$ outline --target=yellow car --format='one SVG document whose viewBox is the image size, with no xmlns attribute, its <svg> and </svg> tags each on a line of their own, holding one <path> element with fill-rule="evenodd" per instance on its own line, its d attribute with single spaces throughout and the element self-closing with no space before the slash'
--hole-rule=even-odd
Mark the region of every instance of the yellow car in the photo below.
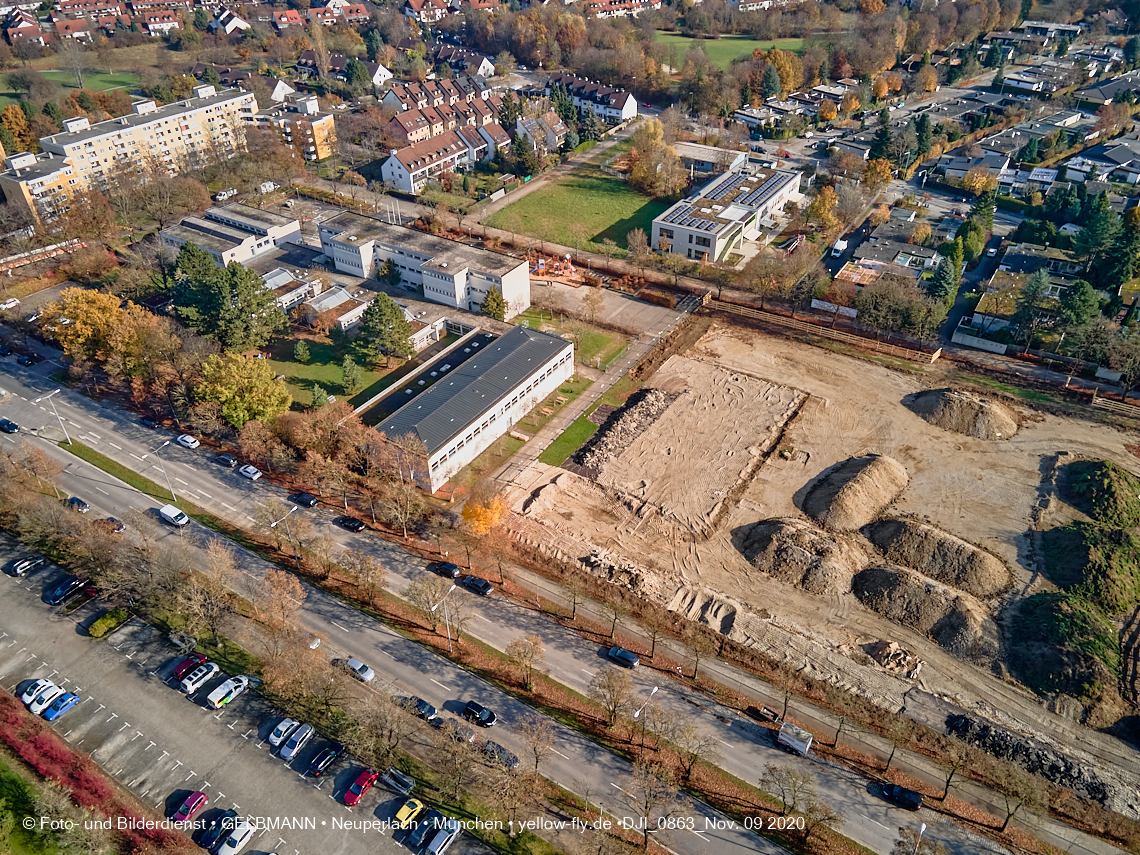
<svg viewBox="0 0 1140 855">
<path fill-rule="evenodd" d="M 400 807 L 395 816 L 395 822 L 398 827 L 403 828 L 407 827 L 424 809 L 423 803 L 414 798 L 410 798 Z"/>
</svg>

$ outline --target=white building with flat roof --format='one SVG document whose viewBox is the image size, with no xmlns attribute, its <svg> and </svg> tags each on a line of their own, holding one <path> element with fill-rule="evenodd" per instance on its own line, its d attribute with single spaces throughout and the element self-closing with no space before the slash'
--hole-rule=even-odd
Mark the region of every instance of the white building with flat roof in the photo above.
<svg viewBox="0 0 1140 855">
<path fill-rule="evenodd" d="M 207 209 L 203 217 L 185 217 L 179 224 L 168 227 L 160 232 L 161 241 L 176 251 L 185 243 L 194 243 L 210 254 L 217 264 L 223 267 L 232 262 L 243 264 L 285 243 L 303 244 L 299 220 L 242 204 L 236 203 Z"/>
</svg>

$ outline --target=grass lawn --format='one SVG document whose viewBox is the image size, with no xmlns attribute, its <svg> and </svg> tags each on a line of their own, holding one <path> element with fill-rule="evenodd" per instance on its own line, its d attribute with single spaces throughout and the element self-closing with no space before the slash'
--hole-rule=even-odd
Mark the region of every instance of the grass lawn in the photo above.
<svg viewBox="0 0 1140 855">
<path fill-rule="evenodd" d="M 121 88 L 127 88 L 132 90 L 140 84 L 140 76 L 130 72 L 123 71 L 114 73 L 96 72 L 85 72 L 83 76 L 84 80 L 84 88 L 93 92 L 97 92 Z M 60 84 L 66 89 L 77 89 L 74 77 L 69 71 L 56 70 L 43 72 L 44 77 Z"/>
<path fill-rule="evenodd" d="M 46 855 L 57 851 L 54 835 L 26 830 L 20 821 L 23 817 L 36 815 L 34 804 L 36 792 L 32 784 L 4 760 L 0 758 L 0 798 L 16 820 L 7 842 L 13 855 Z"/>
<path fill-rule="evenodd" d="M 617 333 L 597 328 L 576 320 L 561 320 L 557 317 L 548 317 L 548 312 L 532 307 L 516 317 L 516 323 L 538 329 L 546 329 L 566 336 L 575 340 L 575 353 L 577 361 L 589 365 L 608 362 L 628 345 L 629 339 Z"/>
<path fill-rule="evenodd" d="M 728 68 L 732 61 L 746 55 L 750 55 L 755 49 L 769 50 L 773 48 L 800 53 L 804 51 L 804 40 L 800 38 L 789 38 L 770 41 L 759 41 L 742 35 L 725 35 L 718 39 L 707 39 L 703 41 L 704 50 L 712 63 L 724 69 Z M 678 68 L 684 64 L 684 58 L 686 53 L 696 39 L 679 34 L 658 31 L 655 36 L 655 41 L 668 47 L 675 47 L 676 63 L 669 63 Z"/>
<path fill-rule="evenodd" d="M 496 213 L 485 222 L 488 226 L 545 239 L 573 249 L 579 245 L 585 250 L 599 252 L 603 251 L 602 240 L 609 238 L 622 248 L 626 248 L 626 235 L 634 228 L 641 228 L 650 236 L 653 219 L 668 208 L 667 202 L 650 198 L 629 187 L 625 182 L 604 173 L 592 165 L 582 165 L 558 180 L 542 187 Z M 612 149 L 604 153 L 603 160 L 615 153 Z"/>
<path fill-rule="evenodd" d="M 587 416 L 583 415 L 574 421 L 539 457 L 539 461 L 547 465 L 560 466 L 572 454 L 594 435 L 599 428 Z"/>
<path fill-rule="evenodd" d="M 276 375 L 284 375 L 286 384 L 295 402 L 307 406 L 312 404 L 312 388 L 318 384 L 329 394 L 344 396 L 347 392 L 341 387 L 342 377 L 341 367 L 346 348 L 329 343 L 323 343 L 306 340 L 310 348 L 311 358 L 308 364 L 299 363 L 292 357 L 296 340 L 289 338 L 271 345 L 267 350 L 271 355 L 270 361 Z M 386 376 L 384 372 L 363 370 L 361 387 L 366 391 L 371 389 Z M 378 386 L 371 394 L 382 388 Z"/>
</svg>

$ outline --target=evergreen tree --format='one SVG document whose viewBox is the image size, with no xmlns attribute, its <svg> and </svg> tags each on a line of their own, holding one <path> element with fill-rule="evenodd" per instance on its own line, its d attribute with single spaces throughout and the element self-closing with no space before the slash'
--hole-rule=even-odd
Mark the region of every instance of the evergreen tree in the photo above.
<svg viewBox="0 0 1140 855">
<path fill-rule="evenodd" d="M 778 70 L 774 64 L 769 63 L 766 68 L 762 81 L 762 93 L 765 99 L 778 96 L 782 90 L 781 80 Z"/>
<path fill-rule="evenodd" d="M 502 104 L 499 111 L 500 124 L 508 133 L 512 133 L 521 114 L 521 105 L 515 98 L 511 91 L 507 90 L 503 95 Z"/>
<path fill-rule="evenodd" d="M 925 155 L 930 152 L 932 145 L 932 124 L 929 116 L 924 113 L 918 119 L 916 123 L 916 138 L 917 152 L 920 156 Z"/>
<path fill-rule="evenodd" d="M 351 395 L 358 391 L 361 385 L 363 378 L 363 374 L 361 369 L 350 356 L 345 355 L 342 364 L 342 391 L 347 395 Z"/>
<path fill-rule="evenodd" d="M 996 190 L 985 190 L 977 197 L 968 217 L 981 224 L 986 234 L 993 233 L 994 211 L 996 200 Z"/>
<path fill-rule="evenodd" d="M 1096 292 L 1089 283 L 1083 280 L 1079 280 L 1064 290 L 1059 301 L 1059 313 L 1063 324 L 1068 331 L 1083 327 L 1090 322 L 1100 313 L 1100 299 Z"/>
<path fill-rule="evenodd" d="M 506 304 L 502 292 L 499 288 L 492 288 L 482 303 L 481 310 L 482 314 L 500 321 L 504 321 L 506 313 Z"/>
<path fill-rule="evenodd" d="M 211 17 L 205 8 L 200 7 L 194 11 L 193 26 L 200 31 L 206 31 L 211 21 Z"/>
<path fill-rule="evenodd" d="M 305 364 L 309 364 L 311 357 L 311 353 L 308 344 L 303 340 L 298 340 L 294 348 L 294 358 L 298 363 Z"/>
<path fill-rule="evenodd" d="M 881 121 L 879 127 L 876 131 L 872 141 L 869 156 L 869 160 L 873 161 L 881 159 L 890 160 L 891 143 L 893 138 L 891 133 L 889 121 L 885 122 Z"/>
<path fill-rule="evenodd" d="M 595 112 L 591 109 L 584 109 L 579 128 L 579 134 L 582 140 L 587 141 L 596 141 L 601 139 L 605 131 L 605 126 Z"/>
<path fill-rule="evenodd" d="M 363 37 L 369 61 L 374 62 L 378 62 L 378 57 L 384 46 L 384 42 L 378 30 L 372 29 L 364 33 Z"/>
<path fill-rule="evenodd" d="M 556 113 L 567 127 L 574 127 L 577 123 L 577 109 L 574 105 L 566 87 L 558 83 L 551 91 L 551 103 Z"/>
<path fill-rule="evenodd" d="M 579 145 L 581 141 L 578 133 L 570 128 L 567 132 L 563 143 L 562 150 L 567 152 L 572 151 Z"/>
<path fill-rule="evenodd" d="M 1135 67 L 1140 60 L 1140 36 L 1134 36 L 1126 42 L 1123 50 L 1124 58 L 1127 64 L 1131 67 Z"/>
<path fill-rule="evenodd" d="M 1059 42 L 1056 51 L 1056 56 L 1059 58 L 1066 56 L 1070 47 L 1070 41 L 1068 37 L 1063 37 Z"/>
<path fill-rule="evenodd" d="M 1034 0 L 1021 0 L 1021 3 L 1019 19 L 1019 23 L 1027 20 L 1032 13 L 1032 9 Z"/>
<path fill-rule="evenodd" d="M 1021 148 L 1018 156 L 1021 161 L 1028 163 L 1036 163 L 1040 161 L 1038 140 L 1033 138 Z"/>
<path fill-rule="evenodd" d="M 1110 255 L 1113 266 L 1113 274 L 1110 284 L 1117 289 L 1134 279 L 1140 272 L 1140 208 L 1131 208 L 1125 215 L 1119 232 Z"/>
<path fill-rule="evenodd" d="M 1073 238 L 1073 255 L 1086 263 L 1086 270 L 1100 271 L 1113 246 L 1120 228 L 1119 216 L 1110 207 L 1106 192 L 1101 192 L 1092 198 L 1087 215 L 1083 220 L 1084 226 Z"/>
<path fill-rule="evenodd" d="M 406 317 L 403 309 L 386 294 L 380 292 L 364 312 L 354 347 L 363 364 L 370 366 L 377 365 L 381 356 L 409 357 L 414 351 L 409 338 L 415 329 Z"/>
<path fill-rule="evenodd" d="M 523 175 L 535 175 L 541 172 L 541 163 L 538 155 L 529 137 L 519 135 L 514 138 L 511 148 L 512 154 L 516 162 L 518 174 Z"/>
<path fill-rule="evenodd" d="M 344 74 L 346 82 L 352 89 L 361 90 L 372 88 L 373 82 L 366 66 L 356 58 L 352 57 L 347 62 L 344 69 Z"/>
<path fill-rule="evenodd" d="M 317 383 L 312 388 L 312 408 L 320 408 L 326 406 L 329 402 L 329 397 L 327 391 Z"/>
<path fill-rule="evenodd" d="M 942 301 L 947 307 L 952 306 L 957 296 L 964 259 L 964 252 L 961 238 L 956 238 L 952 243 L 947 256 L 937 269 L 934 276 L 928 284 L 928 292 L 932 298 Z"/>
</svg>

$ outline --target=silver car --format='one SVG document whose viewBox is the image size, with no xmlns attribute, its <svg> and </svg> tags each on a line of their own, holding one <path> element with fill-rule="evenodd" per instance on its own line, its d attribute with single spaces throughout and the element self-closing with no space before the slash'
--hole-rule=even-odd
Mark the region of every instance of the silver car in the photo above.
<svg viewBox="0 0 1140 855">
<path fill-rule="evenodd" d="M 194 693 L 220 672 L 220 666 L 216 663 L 209 662 L 199 666 L 184 678 L 181 682 L 181 688 L 188 694 Z"/>
<path fill-rule="evenodd" d="M 274 747 L 280 747 L 297 728 L 301 723 L 290 718 L 286 718 L 279 722 L 268 738 L 269 744 Z"/>
<path fill-rule="evenodd" d="M 315 731 L 312 725 L 307 724 L 303 724 L 294 731 L 282 747 L 280 751 L 280 756 L 288 762 L 292 761 L 312 738 Z"/>
</svg>

